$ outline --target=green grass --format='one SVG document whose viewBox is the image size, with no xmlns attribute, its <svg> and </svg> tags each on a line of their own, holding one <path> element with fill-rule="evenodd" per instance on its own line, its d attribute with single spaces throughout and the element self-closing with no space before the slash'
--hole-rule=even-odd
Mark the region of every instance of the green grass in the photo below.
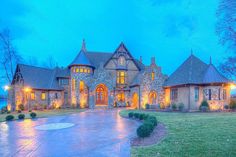
<svg viewBox="0 0 236 157">
<path fill-rule="evenodd" d="M 210 157 L 221 157 L 225 156 L 230 157 L 236 156 L 236 113 L 188 113 L 154 112 L 147 112 L 155 116 L 159 121 L 165 124 L 168 130 L 168 134 L 166 138 L 159 144 L 146 147 L 133 147 L 131 151 L 132 156 L 139 157 L 143 156 L 145 157 L 162 156 L 185 157 L 194 156 L 201 157 L 205 156 Z M 126 117 L 129 111 L 125 110 L 119 113 Z"/>
<path fill-rule="evenodd" d="M 47 117 L 54 116 L 65 115 L 75 113 L 81 112 L 86 110 L 84 109 L 57 109 L 53 110 L 49 110 L 37 111 L 39 110 L 35 111 L 31 111 L 34 112 L 37 114 L 37 118 Z M 4 122 L 5 121 L 5 117 L 8 115 L 14 115 L 16 121 L 18 119 L 18 115 L 21 114 L 16 112 L 13 112 L 9 114 L 4 113 L 6 114 L 0 114 L 0 122 Z M 25 118 L 27 119 L 32 117 L 30 117 L 30 112 L 25 111 L 23 112 L 22 113 L 23 114 L 25 114 Z"/>
</svg>

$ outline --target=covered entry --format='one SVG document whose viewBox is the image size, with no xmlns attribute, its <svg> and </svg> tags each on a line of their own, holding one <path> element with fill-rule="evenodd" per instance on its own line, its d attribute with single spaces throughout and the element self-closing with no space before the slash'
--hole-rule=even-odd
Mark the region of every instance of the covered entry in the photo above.
<svg viewBox="0 0 236 157">
<path fill-rule="evenodd" d="M 149 94 L 149 104 L 152 105 L 157 104 L 157 93 L 155 91 L 151 91 Z"/>
<path fill-rule="evenodd" d="M 103 84 L 99 84 L 96 88 L 96 95 L 95 99 L 96 105 L 108 105 L 108 88 Z"/>
</svg>

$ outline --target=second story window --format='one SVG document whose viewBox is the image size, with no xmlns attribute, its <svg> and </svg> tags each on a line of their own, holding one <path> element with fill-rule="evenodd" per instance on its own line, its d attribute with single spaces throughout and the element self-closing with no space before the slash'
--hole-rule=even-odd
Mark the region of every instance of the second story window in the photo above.
<svg viewBox="0 0 236 157">
<path fill-rule="evenodd" d="M 208 100 L 211 100 L 212 98 L 212 94 L 211 91 L 212 93 L 211 89 L 208 89 Z"/>
<path fill-rule="evenodd" d="M 151 76 L 152 82 L 155 78 L 155 73 L 153 72 L 152 71 Z"/>
<path fill-rule="evenodd" d="M 76 81 L 73 77 L 72 82 L 72 90 L 75 90 L 76 86 Z"/>
<path fill-rule="evenodd" d="M 227 94 L 226 89 L 223 89 L 223 100 L 226 100 L 227 98 Z"/>
<path fill-rule="evenodd" d="M 120 56 L 118 59 L 119 66 L 120 65 L 125 66 L 125 57 L 124 56 Z"/>
<path fill-rule="evenodd" d="M 117 71 L 117 84 L 125 84 L 125 79 L 126 75 L 125 71 Z"/>
</svg>

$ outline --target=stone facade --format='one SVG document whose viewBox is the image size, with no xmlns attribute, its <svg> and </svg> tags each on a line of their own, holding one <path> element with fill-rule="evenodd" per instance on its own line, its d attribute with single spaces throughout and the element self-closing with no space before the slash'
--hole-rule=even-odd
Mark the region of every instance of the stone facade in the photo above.
<svg viewBox="0 0 236 157">
<path fill-rule="evenodd" d="M 210 104 L 210 109 L 223 109 L 224 105 L 229 103 L 230 93 L 230 89 L 228 84 L 193 85 L 189 84 L 177 86 L 166 87 L 164 84 L 168 78 L 167 76 L 162 73 L 161 67 L 156 64 L 155 57 L 151 58 L 151 64 L 146 66 L 143 64 L 141 59 L 139 60 L 135 59 L 122 42 L 114 53 L 101 53 L 87 52 L 84 42 L 81 50 L 75 59 L 67 68 L 61 69 L 57 68 L 53 69 L 47 69 L 23 65 L 18 65 L 9 93 L 8 102 L 12 109 L 18 109 L 19 105 L 23 104 L 27 109 L 40 108 L 78 107 L 83 108 L 89 108 L 93 109 L 99 107 L 112 108 L 118 106 L 130 106 L 136 108 L 145 108 L 145 104 L 149 104 L 159 106 L 159 108 L 164 108 L 174 103 L 178 104 L 183 103 L 186 109 L 197 110 L 200 104 L 203 100 L 208 100 Z M 177 94 L 176 99 L 172 99 L 172 90 L 177 88 Z M 32 73 L 43 77 L 44 81 L 39 77 L 28 76 Z M 198 90 L 198 97 L 196 100 L 196 87 Z M 211 93 L 211 98 L 209 99 L 209 90 Z"/>
</svg>

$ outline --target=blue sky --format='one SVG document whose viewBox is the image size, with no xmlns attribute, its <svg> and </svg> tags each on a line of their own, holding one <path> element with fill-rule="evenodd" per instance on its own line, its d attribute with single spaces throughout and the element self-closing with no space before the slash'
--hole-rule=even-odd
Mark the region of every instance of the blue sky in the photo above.
<svg viewBox="0 0 236 157">
<path fill-rule="evenodd" d="M 0 11 L 0 29 L 9 28 L 14 38 L 14 43 L 19 53 L 27 60 L 30 58 L 37 58 L 39 63 L 44 62 L 49 56 L 53 56 L 59 66 L 67 66 L 73 59 L 81 48 L 82 39 L 85 38 L 88 50 L 107 52 L 113 52 L 122 40 L 135 58 L 139 58 L 139 55 L 143 57 L 144 63 L 149 64 L 152 56 L 156 56 L 156 61 L 158 65 L 162 66 L 163 72 L 167 74 L 171 74 L 190 54 L 190 50 L 193 49 L 194 54 L 207 63 L 211 55 L 215 65 L 221 62 L 225 55 L 225 49 L 220 46 L 215 31 L 215 25 L 216 21 L 215 12 L 218 4 L 218 0 L 207 0 L 202 3 L 197 0 L 123 0 L 116 1 L 106 0 L 69 0 L 65 1 L 59 0 L 36 0 L 32 1 L 26 0 L 1 0 Z"/>
</svg>

